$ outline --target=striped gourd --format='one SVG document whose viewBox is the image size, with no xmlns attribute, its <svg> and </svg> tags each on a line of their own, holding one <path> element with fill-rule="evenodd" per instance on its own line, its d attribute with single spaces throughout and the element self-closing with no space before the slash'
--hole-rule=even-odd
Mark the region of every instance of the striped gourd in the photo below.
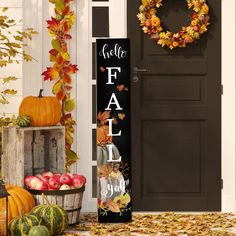
<svg viewBox="0 0 236 236">
<path fill-rule="evenodd" d="M 32 226 L 36 226 L 40 224 L 40 220 L 36 215 L 32 214 L 25 214 L 25 215 L 18 217 L 12 220 L 9 224 L 9 235 L 12 236 L 23 236 L 27 235 L 32 227 Z"/>
<path fill-rule="evenodd" d="M 38 225 L 40 226 L 35 226 L 30 229 L 28 236 L 50 236 L 49 232 L 46 226 Z"/>
<path fill-rule="evenodd" d="M 66 211 L 64 209 L 57 205 L 51 205 L 47 204 L 49 205 L 39 205 L 33 208 L 31 212 L 32 213 L 37 215 L 41 220 L 41 225 L 42 225 L 46 226 L 49 230 L 50 235 L 58 235 L 62 233 L 68 226 L 68 215 Z"/>
</svg>

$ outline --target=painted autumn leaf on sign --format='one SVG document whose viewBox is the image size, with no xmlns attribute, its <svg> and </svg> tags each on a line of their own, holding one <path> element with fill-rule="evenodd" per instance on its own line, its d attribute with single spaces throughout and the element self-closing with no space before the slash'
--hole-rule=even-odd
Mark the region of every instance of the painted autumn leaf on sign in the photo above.
<svg viewBox="0 0 236 236">
<path fill-rule="evenodd" d="M 98 166 L 97 172 L 98 170 L 98 176 L 99 178 L 103 177 L 107 179 L 112 171 L 113 171 L 113 169 L 111 165 L 105 165 L 101 166 Z"/>
<path fill-rule="evenodd" d="M 120 120 L 124 120 L 125 116 L 126 117 L 124 113 L 118 113 L 118 117 Z"/>
<path fill-rule="evenodd" d="M 128 204 L 129 202 L 130 204 L 131 198 L 129 194 L 129 193 L 124 194 L 126 195 L 122 195 L 115 197 L 113 201 L 118 204 L 119 208 L 123 208 L 127 206 Z"/>
<path fill-rule="evenodd" d="M 106 68 L 102 67 L 100 67 L 100 71 L 104 73 L 106 70 Z"/>
<path fill-rule="evenodd" d="M 117 85 L 118 92 L 119 90 L 120 92 L 123 91 L 128 91 L 128 89 L 129 88 L 125 87 L 125 85 Z"/>
<path fill-rule="evenodd" d="M 107 201 L 107 205 L 110 211 L 115 213 L 119 213 L 120 211 L 119 205 L 115 202 L 111 201 Z"/>
<path fill-rule="evenodd" d="M 116 117 L 112 117 L 113 121 L 111 122 L 115 125 L 119 124 L 118 123 L 117 118 Z"/>
<path fill-rule="evenodd" d="M 101 124 L 101 125 L 105 125 L 107 123 L 107 119 L 110 118 L 110 111 L 106 111 L 102 113 L 100 112 L 102 111 L 99 112 L 97 117 Z"/>
</svg>

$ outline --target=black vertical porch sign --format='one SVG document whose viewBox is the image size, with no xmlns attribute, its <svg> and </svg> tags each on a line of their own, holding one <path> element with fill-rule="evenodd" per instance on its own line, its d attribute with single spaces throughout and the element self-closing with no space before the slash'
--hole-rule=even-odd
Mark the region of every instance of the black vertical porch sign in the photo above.
<svg viewBox="0 0 236 236">
<path fill-rule="evenodd" d="M 128 39 L 98 39 L 97 42 L 97 113 L 97 169 L 98 191 L 98 221 L 104 223 L 126 222 L 131 221 L 132 210 L 131 207 L 131 175 L 130 170 L 131 158 L 130 125 L 130 52 Z"/>
</svg>

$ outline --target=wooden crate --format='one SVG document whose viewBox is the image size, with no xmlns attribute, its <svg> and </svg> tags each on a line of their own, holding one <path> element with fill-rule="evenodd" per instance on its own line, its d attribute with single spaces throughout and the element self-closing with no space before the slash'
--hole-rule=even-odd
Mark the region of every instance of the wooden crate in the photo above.
<svg viewBox="0 0 236 236">
<path fill-rule="evenodd" d="M 45 171 L 64 173 L 65 169 L 65 130 L 64 126 L 52 126 L 50 127 L 30 127 L 26 128 L 8 127 L 3 127 L 2 134 L 2 148 L 3 152 L 2 159 L 2 172 L 3 178 L 7 183 L 20 186 L 24 186 L 24 180 L 27 175 L 33 175 L 40 174 Z"/>
<path fill-rule="evenodd" d="M 37 204 L 38 205 L 47 204 L 47 203 L 42 195 L 42 193 L 44 194 L 49 204 L 55 204 L 60 206 L 67 211 L 68 215 L 69 222 L 69 226 L 74 224 L 79 223 L 80 213 L 82 205 L 83 194 L 85 190 L 85 186 L 84 186 L 79 189 L 64 190 L 58 191 L 46 191 L 34 190 L 30 190 L 28 191 L 32 193 L 36 200 Z"/>
</svg>

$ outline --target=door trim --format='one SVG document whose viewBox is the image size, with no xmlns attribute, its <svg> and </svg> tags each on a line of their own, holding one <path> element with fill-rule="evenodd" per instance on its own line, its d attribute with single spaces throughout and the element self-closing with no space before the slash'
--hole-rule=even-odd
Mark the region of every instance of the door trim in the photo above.
<svg viewBox="0 0 236 236">
<path fill-rule="evenodd" d="M 223 0 L 222 3 L 222 81 L 224 88 L 224 93 L 222 99 L 222 178 L 224 182 L 224 186 L 222 192 L 222 211 L 236 211 L 236 151 L 235 147 L 236 141 L 235 137 L 236 133 L 235 125 L 236 123 L 236 98 L 235 94 L 236 92 L 236 88 L 235 77 L 236 79 L 235 66 L 236 61 L 235 58 L 236 54 L 235 47 L 235 40 L 236 42 L 235 34 L 236 20 L 235 15 L 236 9 L 236 5 L 234 0 Z M 226 33 L 231 31 L 230 39 Z M 228 24 L 229 21 L 232 24 Z"/>
</svg>

